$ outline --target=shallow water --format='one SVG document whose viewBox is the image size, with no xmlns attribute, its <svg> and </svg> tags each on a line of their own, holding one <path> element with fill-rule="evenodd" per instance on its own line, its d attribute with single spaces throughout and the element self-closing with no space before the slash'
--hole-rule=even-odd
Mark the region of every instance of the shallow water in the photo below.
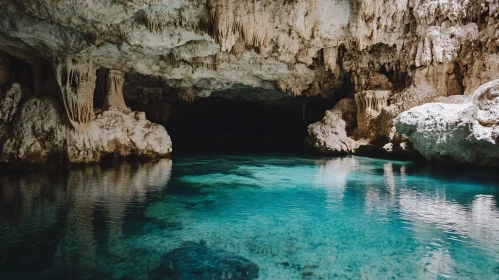
<svg viewBox="0 0 499 280">
<path fill-rule="evenodd" d="M 229 251 L 250 259 L 260 267 L 260 279 L 499 279 L 499 176 L 496 172 L 444 169 L 410 163 L 354 157 L 332 158 L 277 156 L 187 156 L 144 163 L 121 163 L 108 167 L 96 166 L 68 171 L 43 171 L 0 174 L 0 279 L 147 279 L 163 254 L 179 246 L 184 241 L 204 241 L 208 246 Z"/>
</svg>

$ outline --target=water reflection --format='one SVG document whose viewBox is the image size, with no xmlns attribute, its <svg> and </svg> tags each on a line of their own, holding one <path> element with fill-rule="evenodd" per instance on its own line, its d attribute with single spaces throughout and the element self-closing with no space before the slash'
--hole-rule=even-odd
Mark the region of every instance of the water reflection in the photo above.
<svg viewBox="0 0 499 280">
<path fill-rule="evenodd" d="M 499 260 L 499 214 L 494 197 L 487 195 L 476 195 L 473 199 L 470 205 L 465 206 L 453 201 L 447 200 L 445 196 L 440 196 L 437 194 L 430 196 L 410 190 L 403 190 L 400 196 L 400 209 L 402 217 L 412 223 L 413 229 L 417 236 L 427 239 L 430 234 L 439 236 L 441 232 L 435 232 L 433 226 L 446 233 L 451 234 L 448 238 L 453 238 L 459 240 L 470 238 L 474 241 L 469 243 L 491 253 Z"/>
<path fill-rule="evenodd" d="M 145 203 L 149 196 L 160 193 L 166 186 L 170 178 L 172 163 L 171 159 L 162 159 L 157 161 L 138 163 L 121 162 L 111 166 L 94 166 L 66 171 L 49 171 L 24 174 L 10 173 L 0 176 L 0 228 L 1 226 L 0 239 L 9 241 L 1 243 L 0 249 L 12 251 L 23 248 L 17 248 L 28 235 L 45 235 L 48 228 L 58 228 L 53 234 L 61 235 L 57 242 L 54 262 L 57 266 L 66 268 L 71 267 L 90 268 L 97 267 L 96 254 L 97 243 L 102 239 L 110 246 L 120 241 L 123 236 L 123 224 L 128 208 L 139 207 Z M 102 222 L 95 220 L 96 216 L 103 219 L 104 226 L 101 231 L 95 227 Z M 105 233 L 104 236 L 95 236 L 101 232 Z"/>
<path fill-rule="evenodd" d="M 315 178 L 315 184 L 324 188 L 325 192 L 326 190 L 328 207 L 332 207 L 334 206 L 343 199 L 345 191 L 347 187 L 347 180 L 348 174 L 358 169 L 358 163 L 355 157 L 345 157 L 341 158 L 323 159 L 315 162 L 318 168 Z"/>
<path fill-rule="evenodd" d="M 381 197 L 383 192 L 376 190 L 374 196 L 370 188 L 366 193 L 366 207 L 368 212 L 372 205 L 383 208 L 383 212 L 388 212 L 388 209 L 398 208 L 402 218 L 412 225 L 412 230 L 423 239 L 432 238 L 446 244 L 440 237 L 442 232 L 450 234 L 449 238 L 459 240 L 470 238 L 475 242 L 469 243 L 488 251 L 499 259 L 499 213 L 494 195 L 479 194 L 467 196 L 467 201 L 458 201 L 467 186 L 463 183 L 462 188 L 458 185 L 448 189 L 445 182 L 432 179 L 427 179 L 425 183 L 433 184 L 433 191 L 423 191 L 417 188 L 418 181 L 407 181 L 405 166 L 399 166 L 399 174 L 394 174 L 393 164 L 387 162 L 384 166 L 384 173 L 386 190 L 385 197 Z M 446 257 L 446 250 L 439 249 L 430 259 L 438 259 L 441 264 Z M 495 187 L 489 190 L 495 191 Z M 435 228 L 441 230 L 435 232 Z"/>
<path fill-rule="evenodd" d="M 56 171 L 0 175 L 0 250 L 0 266 L 2 274 L 7 266 L 9 279 L 19 279 L 26 267 L 37 273 L 45 272 L 43 279 L 79 278 L 66 271 L 62 274 L 52 268 L 91 273 L 87 278 L 148 279 L 148 268 L 157 265 L 164 253 L 176 248 L 184 241 L 205 241 L 208 245 L 247 257 L 260 266 L 262 279 L 303 279 L 303 272 L 307 270 L 307 279 L 419 279 L 468 278 L 485 279 L 496 274 L 499 257 L 499 221 L 497 180 L 481 181 L 476 178 L 493 177 L 493 173 L 469 173 L 456 179 L 448 172 L 408 163 L 352 157 L 322 159 L 285 157 L 188 157 L 176 159 L 175 176 L 170 180 L 172 165 L 170 160 L 145 163 L 125 163 L 108 168 L 96 166 L 65 172 Z"/>
</svg>

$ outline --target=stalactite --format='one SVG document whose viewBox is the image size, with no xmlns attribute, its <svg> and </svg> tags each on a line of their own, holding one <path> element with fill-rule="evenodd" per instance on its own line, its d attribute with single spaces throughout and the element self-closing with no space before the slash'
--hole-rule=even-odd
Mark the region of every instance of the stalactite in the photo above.
<svg viewBox="0 0 499 280">
<path fill-rule="evenodd" d="M 238 58 L 241 58 L 244 53 L 246 49 L 245 44 L 244 42 L 237 41 L 233 46 L 231 52 L 232 54 Z"/>
<path fill-rule="evenodd" d="M 386 90 L 365 90 L 367 91 L 362 91 L 355 94 L 355 100 L 357 108 L 357 138 L 371 138 L 375 133 L 375 129 L 373 124 L 373 120 L 378 116 L 383 108 L 384 107 L 388 106 L 388 100 L 392 91 Z"/>
<path fill-rule="evenodd" d="M 269 17 L 265 12 L 260 9 L 260 2 L 254 1 L 249 2 L 233 0 L 213 0 L 208 3 L 210 10 L 211 19 L 214 27 L 214 36 L 215 40 L 220 46 L 223 52 L 231 50 L 235 43 L 237 38 L 246 43 L 255 47 L 259 48 L 261 54 L 270 41 L 271 37 L 271 28 L 269 22 Z"/>
<path fill-rule="evenodd" d="M 359 113 L 367 112 L 365 111 L 369 110 L 373 110 L 379 113 L 383 107 L 388 106 L 388 99 L 391 91 L 385 90 L 379 90 L 375 91 L 371 90 L 366 90 L 368 91 L 363 91 L 355 94 L 355 100 L 357 105 L 357 109 Z"/>
<path fill-rule="evenodd" d="M 178 27 L 182 27 L 195 33 L 201 35 L 206 32 L 206 21 L 210 21 L 207 19 L 201 19 L 198 21 L 193 20 L 189 18 L 189 14 L 184 11 L 186 8 L 183 6 L 181 6 L 176 13 L 169 10 L 152 10 L 151 8 L 138 11 L 138 22 L 144 25 L 148 28 L 151 33 L 162 33 L 164 29 L 168 26 Z"/>
<path fill-rule="evenodd" d="M 88 131 L 92 120 L 93 110 L 93 100 L 96 78 L 96 72 L 91 61 L 78 61 L 75 59 L 66 58 L 64 59 L 54 61 L 54 68 L 57 81 L 61 90 L 63 103 L 69 120 L 72 125 L 77 131 L 82 132 Z"/>
<path fill-rule="evenodd" d="M 168 55 L 164 56 L 164 60 L 166 64 L 171 66 L 172 68 L 176 68 L 180 67 L 181 63 L 181 61 L 177 59 L 173 53 L 171 51 Z"/>
<path fill-rule="evenodd" d="M 139 11 L 139 18 L 142 23 L 148 28 L 151 33 L 159 33 L 163 32 L 164 28 L 167 24 L 167 19 L 170 19 L 174 17 L 170 14 L 166 14 L 158 11 L 145 10 L 141 10 L 143 11 Z"/>
<path fill-rule="evenodd" d="M 328 70 L 334 70 L 336 67 L 336 65 L 338 57 L 338 48 L 336 47 L 330 47 L 328 48 L 324 48 L 323 51 L 323 60 L 326 72 Z"/>
<path fill-rule="evenodd" d="M 187 102 L 192 102 L 195 100 L 196 94 L 196 90 L 193 88 L 183 88 L 179 90 L 178 94 L 179 98 Z"/>
<path fill-rule="evenodd" d="M 118 109 L 122 111 L 127 111 L 129 110 L 125 103 L 123 95 L 124 73 L 118 70 L 111 69 L 107 71 L 106 80 L 106 93 L 103 104 L 103 109 L 107 110 L 112 107 Z"/>
</svg>

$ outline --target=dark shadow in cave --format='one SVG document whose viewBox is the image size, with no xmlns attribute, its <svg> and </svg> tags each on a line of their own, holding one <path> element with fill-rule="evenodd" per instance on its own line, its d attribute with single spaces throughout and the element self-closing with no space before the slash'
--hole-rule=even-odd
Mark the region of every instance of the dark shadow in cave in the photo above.
<svg viewBox="0 0 499 280">
<path fill-rule="evenodd" d="M 307 99 L 295 97 L 266 101 L 229 99 L 218 97 L 198 98 L 192 103 L 177 101 L 171 105 L 168 121 L 164 124 L 173 142 L 174 154 L 185 153 L 212 153 L 216 152 L 233 153 L 300 153 L 308 151 L 304 141 L 307 134 L 307 125 L 322 119 L 325 111 L 332 108 L 334 104 L 333 100 L 321 99 Z M 305 110 L 302 106 L 306 101 Z"/>
</svg>

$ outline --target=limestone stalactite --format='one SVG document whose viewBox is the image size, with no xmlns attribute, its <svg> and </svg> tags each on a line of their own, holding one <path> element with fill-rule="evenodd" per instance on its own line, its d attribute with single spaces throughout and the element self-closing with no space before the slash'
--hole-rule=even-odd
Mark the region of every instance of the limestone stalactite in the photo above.
<svg viewBox="0 0 499 280">
<path fill-rule="evenodd" d="M 122 111 L 126 111 L 129 110 L 125 103 L 123 95 L 124 73 L 118 70 L 107 70 L 106 81 L 106 93 L 104 98 L 103 107 L 104 110 L 107 110 L 112 107 L 116 108 Z"/>
<path fill-rule="evenodd" d="M 56 59 L 54 62 L 54 68 L 57 81 L 61 90 L 63 103 L 69 120 L 71 124 L 77 131 L 81 132 L 88 131 L 89 128 L 92 121 L 93 111 L 93 100 L 96 78 L 96 71 L 91 61 L 85 60 L 72 59 L 68 57 L 63 59 Z"/>
<path fill-rule="evenodd" d="M 183 88 L 179 90 L 178 94 L 179 98 L 187 102 L 192 102 L 194 101 L 196 96 L 196 92 L 195 89 L 191 88 Z"/>
<path fill-rule="evenodd" d="M 326 71 L 327 70 L 334 70 L 336 66 L 338 57 L 338 48 L 336 47 L 331 47 L 329 48 L 324 48 L 323 51 L 323 59 Z"/>
<path fill-rule="evenodd" d="M 372 121 L 374 119 L 379 115 L 382 109 L 388 105 L 388 99 L 392 91 L 384 90 L 364 90 L 366 91 L 359 92 L 355 94 L 355 100 L 357 108 L 357 133 L 359 138 L 366 137 L 368 138 L 373 136 L 375 133 Z"/>
<path fill-rule="evenodd" d="M 383 90 L 377 91 L 371 90 L 367 90 L 355 94 L 355 98 L 357 106 L 358 113 L 362 113 L 370 110 L 375 111 L 379 113 L 383 107 L 388 106 L 388 99 L 391 91 Z"/>
<path fill-rule="evenodd" d="M 269 22 L 269 16 L 263 11 L 259 1 L 218 0 L 213 0 L 208 3 L 211 18 L 214 28 L 214 36 L 215 40 L 220 46 L 223 51 L 230 51 L 235 44 L 238 38 L 248 44 L 259 48 L 261 54 L 270 41 L 271 37 L 271 30 Z"/>
</svg>

